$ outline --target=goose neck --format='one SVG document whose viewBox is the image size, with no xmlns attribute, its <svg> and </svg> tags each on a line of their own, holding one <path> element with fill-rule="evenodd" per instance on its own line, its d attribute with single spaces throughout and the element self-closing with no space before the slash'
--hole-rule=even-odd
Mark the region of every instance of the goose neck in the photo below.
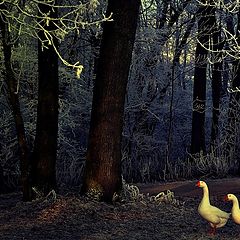
<svg viewBox="0 0 240 240">
<path fill-rule="evenodd" d="M 233 208 L 239 209 L 239 203 L 237 198 L 233 198 Z"/>
<path fill-rule="evenodd" d="M 204 201 L 206 203 L 210 204 L 209 197 L 209 191 L 207 186 L 206 185 L 203 189 L 203 197 L 202 201 Z"/>
</svg>

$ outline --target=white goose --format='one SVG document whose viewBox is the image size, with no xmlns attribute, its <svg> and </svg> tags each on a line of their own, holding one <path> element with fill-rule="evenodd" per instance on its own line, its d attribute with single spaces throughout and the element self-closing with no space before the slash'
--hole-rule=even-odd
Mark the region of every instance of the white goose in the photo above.
<svg viewBox="0 0 240 240">
<path fill-rule="evenodd" d="M 224 226 L 229 218 L 231 214 L 232 213 L 227 213 L 214 206 L 213 207 L 210 203 L 209 196 L 209 192 L 207 184 L 203 181 L 198 181 L 196 185 L 198 187 L 203 188 L 203 197 L 198 207 L 198 211 L 201 216 L 210 223 L 211 228 L 210 233 L 214 235 L 216 232 L 216 228 L 219 228 Z"/>
<path fill-rule="evenodd" d="M 224 201 L 231 201 L 233 202 L 232 211 L 231 209 L 232 217 L 233 221 L 238 224 L 240 224 L 240 214 L 239 203 L 237 197 L 233 194 L 227 194 L 224 199 L 226 200 Z"/>
</svg>

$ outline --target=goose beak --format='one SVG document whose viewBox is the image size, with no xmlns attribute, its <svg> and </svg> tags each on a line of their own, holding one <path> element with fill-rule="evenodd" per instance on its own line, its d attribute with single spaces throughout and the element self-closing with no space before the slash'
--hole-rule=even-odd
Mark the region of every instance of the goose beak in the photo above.
<svg viewBox="0 0 240 240">
<path fill-rule="evenodd" d="M 200 187 L 200 181 L 198 181 L 195 185 L 196 187 Z"/>
</svg>

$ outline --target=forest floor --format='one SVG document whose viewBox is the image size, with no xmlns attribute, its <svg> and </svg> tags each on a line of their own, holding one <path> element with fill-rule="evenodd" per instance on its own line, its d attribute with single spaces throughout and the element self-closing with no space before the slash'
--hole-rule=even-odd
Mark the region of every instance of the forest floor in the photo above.
<svg viewBox="0 0 240 240">
<path fill-rule="evenodd" d="M 202 196 L 202 190 L 195 187 L 195 182 L 191 181 L 184 181 L 184 182 L 149 184 L 142 184 L 138 185 L 141 193 L 137 201 L 127 201 L 111 205 L 95 201 L 90 201 L 73 192 L 59 194 L 56 199 L 50 197 L 27 203 L 21 202 L 21 193 L 15 193 L 0 195 L 0 240 L 12 240 L 16 239 L 27 240 L 46 240 L 50 239 L 61 240 L 108 240 L 112 239 L 121 240 L 176 240 L 202 240 L 206 239 L 235 240 L 240 239 L 240 225 L 237 225 L 230 219 L 225 227 L 218 229 L 215 236 L 208 235 L 209 225 L 197 214 L 197 208 Z M 233 179 L 223 179 L 206 181 L 209 185 L 212 205 L 213 204 L 226 211 L 231 211 L 231 203 L 223 202 L 223 196 L 230 191 L 240 197 L 240 179 L 235 178 Z M 160 194 L 156 199 L 157 192 L 171 190 L 170 195 L 174 192 L 174 201 L 162 201 L 158 201 L 164 194 Z"/>
</svg>

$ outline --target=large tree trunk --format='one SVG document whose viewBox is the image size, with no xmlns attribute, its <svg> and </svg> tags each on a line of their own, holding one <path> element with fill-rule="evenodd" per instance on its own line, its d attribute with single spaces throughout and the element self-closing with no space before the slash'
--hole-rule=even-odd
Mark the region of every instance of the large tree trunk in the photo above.
<svg viewBox="0 0 240 240">
<path fill-rule="evenodd" d="M 33 181 L 34 185 L 39 191 L 45 195 L 52 189 L 56 189 L 56 165 L 57 145 L 58 123 L 58 85 L 58 57 L 52 45 L 48 45 L 48 49 L 42 47 L 42 42 L 38 41 L 38 69 L 39 73 L 38 96 L 37 122 L 35 144 L 34 142 L 33 161 Z M 52 8 L 44 4 L 39 4 L 39 8 L 42 13 L 50 13 L 49 17 L 56 18 L 57 16 L 56 10 L 53 12 Z M 44 28 L 50 31 L 55 28 L 52 22 L 50 20 L 49 26 L 43 25 Z M 42 41 L 46 40 L 43 31 L 39 31 L 39 37 Z M 57 40 L 53 38 L 54 44 L 57 47 Z"/>
<path fill-rule="evenodd" d="M 25 132 L 24 123 L 21 112 L 20 107 L 18 87 L 18 82 L 13 71 L 11 61 L 12 51 L 12 47 L 10 44 L 10 40 L 7 21 L 2 15 L 0 18 L 0 25 L 2 41 L 2 45 L 4 58 L 4 62 L 6 74 L 5 75 L 5 80 L 8 88 L 9 100 L 12 110 L 15 123 L 16 130 L 19 148 L 20 159 L 21 179 L 22 188 L 23 194 L 23 201 L 31 201 L 32 195 L 30 180 L 29 152 L 26 139 Z"/>
<path fill-rule="evenodd" d="M 86 162 L 86 166 L 84 180 L 82 190 L 83 193 L 98 193 L 101 200 L 111 202 L 114 194 L 119 192 L 122 186 L 121 175 L 121 137 L 123 126 L 124 103 L 129 70 L 137 23 L 140 0 L 131 0 L 127 1 L 123 0 L 118 1 L 110 0 L 108 2 L 107 16 L 112 12 L 114 21 L 104 23 L 103 36 L 100 52 L 99 64 L 97 70 L 97 74 L 94 89 L 89 138 Z"/>
<path fill-rule="evenodd" d="M 209 45 L 208 46 L 209 40 L 209 36 L 211 32 L 211 26 L 209 21 L 209 17 L 211 13 L 210 7 L 206 7 L 200 6 L 199 13 L 200 18 L 198 22 L 198 39 L 195 56 L 195 70 L 194 75 L 193 98 L 193 104 L 192 127 L 191 150 L 191 154 L 196 154 L 201 152 L 205 152 L 205 116 L 206 94 L 206 84 L 207 62 L 207 57 Z"/>
</svg>

